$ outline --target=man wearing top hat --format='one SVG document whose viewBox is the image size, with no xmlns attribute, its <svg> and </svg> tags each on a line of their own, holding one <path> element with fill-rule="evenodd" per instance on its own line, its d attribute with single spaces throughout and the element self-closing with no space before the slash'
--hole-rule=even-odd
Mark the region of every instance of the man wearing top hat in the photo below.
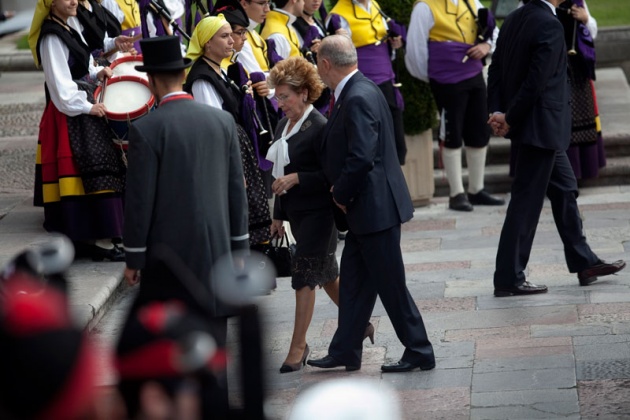
<svg viewBox="0 0 630 420">
<path fill-rule="evenodd" d="M 204 288 L 209 288 L 210 269 L 218 258 L 234 250 L 248 248 L 248 221 L 245 188 L 235 124 L 232 117 L 225 112 L 194 102 L 191 96 L 180 90 L 185 77 L 184 69 L 191 65 L 191 60 L 182 58 L 177 37 L 166 36 L 142 40 L 144 65 L 135 68 L 147 73 L 150 89 L 159 101 L 158 109 L 133 123 L 129 133 L 128 168 L 124 236 L 124 244 L 129 253 L 126 258 L 125 278 L 130 285 L 139 281 L 139 271 L 142 270 L 139 300 L 149 300 L 178 298 L 195 306 L 200 305 L 179 280 L 155 271 L 150 263 L 153 249 L 159 244 L 168 249 L 182 262 Z M 227 309 L 214 297 L 200 308 L 220 318 L 228 315 Z"/>
<path fill-rule="evenodd" d="M 144 64 L 135 68 L 147 73 L 149 86 L 159 103 L 156 110 L 133 123 L 129 132 L 128 166 L 124 234 L 124 246 L 127 251 L 124 275 L 128 284 L 140 283 L 140 289 L 118 344 L 119 349 L 134 339 L 129 321 L 140 308 L 150 302 L 177 300 L 214 323 L 216 345 L 225 346 L 229 308 L 218 300 L 210 288 L 212 266 L 221 257 L 239 249 L 249 249 L 247 205 L 242 165 L 234 120 L 228 113 L 193 101 L 193 97 L 181 90 L 187 68 L 192 64 L 191 60 L 182 57 L 178 38 L 171 35 L 141 40 Z M 224 377 L 218 385 L 221 390 L 213 395 L 227 411 L 227 384 Z"/>
</svg>

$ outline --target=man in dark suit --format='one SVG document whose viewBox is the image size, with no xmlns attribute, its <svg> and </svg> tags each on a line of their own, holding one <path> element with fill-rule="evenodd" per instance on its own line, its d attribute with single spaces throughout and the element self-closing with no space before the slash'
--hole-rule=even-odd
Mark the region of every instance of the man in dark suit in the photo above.
<svg viewBox="0 0 630 420">
<path fill-rule="evenodd" d="M 577 273 L 580 285 L 585 286 L 595 281 L 600 276 L 616 273 L 626 266 L 622 260 L 609 264 L 599 259 L 587 244 L 576 200 L 578 193 L 577 183 L 566 154 L 569 145 L 571 121 L 567 75 L 567 56 L 562 25 L 555 15 L 560 0 L 533 0 L 509 15 L 503 24 L 489 71 L 488 85 L 490 117 L 488 121 L 496 134 L 510 138 L 514 144 L 517 155 L 510 202 L 501 234 L 497 255 L 494 279 L 494 294 L 498 297 L 548 292 L 547 287 L 526 282 L 524 271 L 527 265 L 545 195 L 549 198 L 556 226 L 563 242 L 566 262 L 570 272 Z"/>
<path fill-rule="evenodd" d="M 193 97 L 182 91 L 185 74 L 184 69 L 192 64 L 190 60 L 182 58 L 178 38 L 167 36 L 141 40 L 144 64 L 135 69 L 147 72 L 150 89 L 159 101 L 159 108 L 133 123 L 129 132 L 129 144 L 124 236 L 126 255 L 125 280 L 130 284 L 140 283 L 140 288 L 120 338 L 117 350 L 119 356 L 137 345 L 138 337 L 133 328 L 133 321 L 141 308 L 152 302 L 178 300 L 211 324 L 215 341 L 219 348 L 225 347 L 228 317 L 235 310 L 227 306 L 217 297 L 211 286 L 212 282 L 226 280 L 213 278 L 211 270 L 217 259 L 236 250 L 249 248 L 247 202 L 239 146 L 234 119 L 227 113 L 193 101 Z M 203 413 L 212 411 L 216 418 L 226 418 L 228 407 L 226 378 L 220 375 L 216 380 L 203 377 Z M 142 282 L 138 275 L 142 269 Z"/>
<path fill-rule="evenodd" d="M 418 368 L 429 370 L 435 367 L 434 353 L 421 316 L 405 284 L 405 273 L 400 246 L 401 224 L 411 219 L 414 211 L 408 189 L 397 159 L 392 118 L 386 101 L 378 86 L 358 72 L 356 50 L 348 36 L 334 35 L 322 40 L 318 54 L 318 71 L 324 82 L 335 92 L 335 105 L 323 135 L 322 147 L 323 171 L 329 184 L 335 206 L 337 228 L 348 231 L 341 261 L 339 316 L 338 328 L 329 347 L 329 353 L 326 357 L 308 362 L 312 366 L 323 368 L 345 366 L 346 370 L 357 370 L 361 367 L 362 342 L 377 296 L 381 299 L 398 337 L 406 349 L 399 363 L 381 366 L 384 372 L 403 372 Z"/>
</svg>

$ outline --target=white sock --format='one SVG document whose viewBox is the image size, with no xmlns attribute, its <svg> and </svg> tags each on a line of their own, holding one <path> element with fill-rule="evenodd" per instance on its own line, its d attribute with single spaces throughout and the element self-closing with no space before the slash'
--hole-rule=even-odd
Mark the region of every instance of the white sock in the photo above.
<svg viewBox="0 0 630 420">
<path fill-rule="evenodd" d="M 460 148 L 453 149 L 444 147 L 442 150 L 442 158 L 446 174 L 450 189 L 450 198 L 464 192 L 462 177 L 462 149 Z"/>
<path fill-rule="evenodd" d="M 484 189 L 485 161 L 486 163 L 487 146 L 482 148 L 466 147 L 466 155 L 468 171 L 468 192 L 471 194 L 476 194 Z"/>
<path fill-rule="evenodd" d="M 106 249 L 113 249 L 114 247 L 113 243 L 112 243 L 111 239 L 100 239 L 95 241 L 95 245 L 101 248 Z"/>
</svg>

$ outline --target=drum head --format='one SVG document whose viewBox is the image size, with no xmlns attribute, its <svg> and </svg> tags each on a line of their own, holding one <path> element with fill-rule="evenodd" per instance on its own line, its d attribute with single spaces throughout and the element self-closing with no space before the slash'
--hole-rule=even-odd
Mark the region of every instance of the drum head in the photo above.
<svg viewBox="0 0 630 420">
<path fill-rule="evenodd" d="M 114 77 L 108 80 L 102 101 L 107 109 L 106 115 L 110 120 L 124 121 L 136 119 L 148 113 L 155 106 L 155 99 L 148 86 L 148 81 L 140 77 L 127 75 L 127 76 Z M 95 97 L 97 101 L 101 94 L 102 85 L 95 90 Z"/>
<path fill-rule="evenodd" d="M 114 76 L 131 75 L 141 77 L 147 79 L 147 76 L 145 72 L 141 72 L 135 69 L 135 66 L 143 65 L 143 55 L 137 55 L 135 56 L 131 55 L 129 56 L 122 57 L 113 61 L 110 66 Z"/>
</svg>

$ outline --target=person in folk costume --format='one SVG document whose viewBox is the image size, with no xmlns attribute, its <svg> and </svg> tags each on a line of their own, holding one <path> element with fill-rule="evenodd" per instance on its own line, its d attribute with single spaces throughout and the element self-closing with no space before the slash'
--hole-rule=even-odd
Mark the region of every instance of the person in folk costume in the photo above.
<svg viewBox="0 0 630 420">
<path fill-rule="evenodd" d="M 360 71 L 380 87 L 388 102 L 394 121 L 396 149 L 400 165 L 404 164 L 407 151 L 404 136 L 404 130 L 402 114 L 404 108 L 404 104 L 401 92 L 395 85 L 395 75 L 392 64 L 392 60 L 397 50 L 403 46 L 406 41 L 406 30 L 403 26 L 387 18 L 375 0 L 340 0 L 331 10 L 325 22 L 331 33 L 342 27 L 347 31 L 357 49 Z"/>
<path fill-rule="evenodd" d="M 137 0 L 116 0 L 116 1 L 124 16 L 121 26 L 122 30 L 122 34 L 134 38 L 138 38 L 134 43 L 134 47 L 137 52 L 141 52 L 139 39 L 142 36 L 140 6 Z"/>
<path fill-rule="evenodd" d="M 97 0 L 82 0 L 78 2 L 77 17 L 81 25 L 82 30 L 81 32 L 92 53 L 93 57 L 98 61 L 105 60 L 101 62 L 106 65 L 116 58 L 115 53 L 119 52 L 123 53 L 129 51 L 136 52 L 133 50 L 133 39 L 127 36 L 121 35 L 121 25 L 117 18 Z"/>
<path fill-rule="evenodd" d="M 149 38 L 167 35 L 175 35 L 182 39 L 182 35 L 178 31 L 174 29 L 170 22 L 172 20 L 177 26 L 183 30 L 182 23 L 182 17 L 185 11 L 185 0 L 139 0 L 141 13 L 142 31 L 143 38 Z M 171 20 L 159 13 L 159 9 L 152 3 L 155 3 L 170 16 Z M 181 44 L 182 55 L 185 55 L 186 49 L 185 44 Z"/>
<path fill-rule="evenodd" d="M 586 179 L 598 177 L 599 169 L 606 166 L 606 160 L 594 83 L 596 58 L 594 43 L 598 30 L 597 21 L 591 15 L 585 0 L 568 0 L 560 3 L 557 14 L 564 28 L 566 44 L 568 52 L 569 81 L 571 85 L 572 123 L 572 133 L 571 144 L 566 152 L 577 179 Z M 515 153 L 513 148 L 511 156 L 510 175 L 514 174 Z M 529 3 L 527 0 L 521 3 Z"/>
<path fill-rule="evenodd" d="M 100 2 L 101 6 L 108 10 L 116 19 L 121 26 L 125 16 L 122 10 L 118 4 L 116 0 L 101 0 Z"/>
<path fill-rule="evenodd" d="M 412 76 L 429 83 L 441 115 L 440 137 L 443 163 L 450 189 L 449 209 L 460 211 L 473 211 L 473 205 L 502 205 L 505 201 L 489 195 L 484 189 L 485 163 L 490 134 L 487 124 L 487 100 L 486 87 L 482 72 L 484 65 L 483 60 L 493 48 L 498 32 L 492 14 L 488 12 L 484 20 L 481 11 L 487 11 L 478 0 L 422 0 L 416 2 L 411 16 L 405 60 L 406 66 Z M 462 176 L 462 144 L 466 145 L 466 156 L 469 178 L 467 195 L 464 190 Z M 479 28 L 486 28 L 482 34 Z"/>
<path fill-rule="evenodd" d="M 245 120 L 253 123 L 245 127 L 248 135 L 252 139 L 263 181 L 267 184 L 270 191 L 270 183 L 269 176 L 272 165 L 265 157 L 268 149 L 273 139 L 273 132 L 278 121 L 278 117 L 273 104 L 269 99 L 270 89 L 266 82 L 266 76 L 262 71 L 248 73 L 243 64 L 238 60 L 247 41 L 249 20 L 245 12 L 238 2 L 230 0 L 218 0 L 213 11 L 213 15 L 222 14 L 231 26 L 233 43 L 233 54 L 222 61 L 222 67 L 227 73 L 229 78 L 235 81 L 239 87 L 251 82 L 254 93 L 254 104 L 246 95 L 245 99 L 248 109 L 243 112 L 247 116 L 255 112 L 256 116 L 253 121 L 250 117 Z M 254 84 L 252 79 L 257 80 Z"/>
<path fill-rule="evenodd" d="M 230 112 L 236 122 L 243 166 L 245 175 L 249 214 L 249 226 L 250 246 L 268 243 L 270 238 L 271 217 L 266 193 L 258 166 L 258 162 L 254 148 L 245 128 L 251 125 L 252 114 L 247 111 L 243 112 L 246 108 L 245 104 L 252 99 L 249 87 L 247 91 L 230 79 L 221 66 L 221 62 L 232 55 L 233 42 L 231 25 L 222 14 L 202 19 L 193 32 L 186 56 L 194 62 L 187 76 L 184 90 L 192 94 L 196 101 Z"/>
<path fill-rule="evenodd" d="M 270 12 L 270 6 L 271 2 L 268 0 L 239 0 L 241 6 L 247 15 L 249 20 L 247 39 L 242 52 L 239 56 L 238 61 L 242 63 L 246 69 L 250 74 L 256 72 L 261 71 L 268 76 L 269 71 L 276 63 L 282 59 L 276 51 L 275 41 L 271 40 L 266 40 L 258 33 L 256 29 L 265 22 L 267 14 Z M 255 84 L 253 88 L 257 89 Z"/>
<path fill-rule="evenodd" d="M 274 0 L 275 8 L 268 13 L 260 35 L 268 41 L 273 40 L 278 55 L 283 59 L 293 56 L 302 56 L 302 42 L 299 36 L 293 27 L 293 23 L 302 13 L 304 2 L 303 0 Z"/>
<path fill-rule="evenodd" d="M 76 18 L 77 4 L 75 0 L 38 0 L 28 39 L 36 65 L 43 68 L 47 103 L 40 124 L 37 158 L 34 205 L 44 207 L 44 228 L 48 231 L 62 232 L 76 243 L 78 253 L 85 251 L 95 260 L 123 261 L 125 256 L 123 251 L 112 243 L 112 239 L 122 237 L 123 209 L 122 198 L 125 182 L 125 167 L 111 140 L 110 130 L 104 118 L 106 110 L 104 104 L 93 104 L 93 93 L 96 81 L 112 75 L 112 71 L 107 67 L 95 67 L 89 49 L 80 32 L 79 22 Z"/>
<path fill-rule="evenodd" d="M 321 41 L 328 33 L 323 19 L 320 18 L 315 15 L 319 10 L 321 16 L 326 17 L 326 12 L 322 0 L 304 0 L 304 4 L 302 14 L 293 22 L 293 26 L 301 40 L 303 47 L 303 54 L 314 64 L 316 64 L 316 58 L 317 50 Z M 331 91 L 326 86 L 321 95 L 313 104 L 317 110 L 324 115 L 329 115 L 330 99 Z M 348 35 L 347 31 L 343 28 L 339 28 L 333 33 L 343 35 Z"/>
</svg>

